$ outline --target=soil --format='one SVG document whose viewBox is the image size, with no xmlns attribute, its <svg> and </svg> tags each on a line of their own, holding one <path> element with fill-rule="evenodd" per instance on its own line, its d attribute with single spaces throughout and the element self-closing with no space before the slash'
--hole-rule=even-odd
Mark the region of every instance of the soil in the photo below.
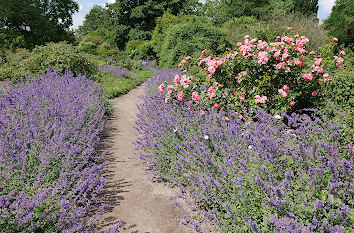
<svg viewBox="0 0 354 233">
<path fill-rule="evenodd" d="M 98 226 L 97 232 L 104 231 L 111 227 L 121 219 L 125 222 L 124 226 L 119 228 L 119 232 L 140 233 L 177 233 L 192 232 L 188 228 L 181 224 L 184 214 L 188 214 L 183 210 L 168 199 L 178 193 L 178 190 L 167 186 L 162 182 L 155 178 L 143 168 L 143 163 L 137 155 L 132 143 L 135 139 L 137 134 L 135 127 L 136 115 L 138 112 L 137 105 L 140 101 L 139 96 L 144 96 L 144 87 L 140 86 L 127 94 L 109 101 L 113 104 L 113 116 L 107 121 L 105 131 L 106 136 L 103 139 L 103 144 L 108 151 L 107 160 L 108 165 L 105 171 L 105 176 L 109 179 L 104 191 L 105 203 L 109 205 L 109 208 L 104 215 L 101 222 Z"/>
</svg>

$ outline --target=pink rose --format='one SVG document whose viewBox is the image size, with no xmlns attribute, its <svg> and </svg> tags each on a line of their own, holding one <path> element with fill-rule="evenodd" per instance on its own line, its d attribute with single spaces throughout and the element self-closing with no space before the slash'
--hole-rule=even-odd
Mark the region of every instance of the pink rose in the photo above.
<svg viewBox="0 0 354 233">
<path fill-rule="evenodd" d="M 332 38 L 331 37 L 330 41 L 335 41 L 333 42 L 338 43 L 338 38 L 334 38 L 336 37 Z"/>
<path fill-rule="evenodd" d="M 178 98 L 179 101 L 183 101 L 184 95 L 183 91 L 181 91 L 177 94 Z"/>
<path fill-rule="evenodd" d="M 240 47 L 242 44 L 242 42 L 237 42 L 237 46 Z"/>
<path fill-rule="evenodd" d="M 255 97 L 255 103 L 265 103 L 267 99 L 267 97 L 265 96 L 259 97 L 261 96 L 257 95 Z"/>
<path fill-rule="evenodd" d="M 293 29 L 291 27 L 287 27 L 287 30 L 290 31 Z"/>
<path fill-rule="evenodd" d="M 322 59 L 318 58 L 320 59 L 316 58 L 315 59 L 315 63 L 318 67 L 321 63 L 322 61 Z"/>
<path fill-rule="evenodd" d="M 176 74 L 174 80 L 175 85 L 177 86 L 179 82 L 179 76 L 180 75 Z"/>
<path fill-rule="evenodd" d="M 204 115 L 205 113 L 205 111 L 204 110 L 200 110 L 200 115 Z"/>
<path fill-rule="evenodd" d="M 209 65 L 208 70 L 210 74 L 214 74 L 216 70 L 214 66 L 210 66 Z"/>
<path fill-rule="evenodd" d="M 311 81 L 313 78 L 312 73 L 304 73 L 302 77 L 307 81 Z"/>
<path fill-rule="evenodd" d="M 164 93 L 164 90 L 165 86 L 166 85 L 162 84 L 158 86 L 158 90 L 160 93 Z"/>
<path fill-rule="evenodd" d="M 288 93 L 290 89 L 289 86 L 285 85 L 281 88 L 287 93 Z"/>
<path fill-rule="evenodd" d="M 282 98 L 286 98 L 287 97 L 287 93 L 282 89 L 278 89 L 278 91 L 282 96 Z"/>
<path fill-rule="evenodd" d="M 239 98 L 242 102 L 243 100 L 244 102 L 245 98 L 244 96 L 240 96 Z"/>
<path fill-rule="evenodd" d="M 214 83 L 213 81 L 213 86 L 216 87 L 220 86 L 219 85 L 219 83 L 215 81 Z"/>
<path fill-rule="evenodd" d="M 167 90 L 169 94 L 171 93 L 174 88 L 174 86 L 172 85 L 168 85 Z"/>
<path fill-rule="evenodd" d="M 245 35 L 244 38 L 245 39 L 249 39 L 250 36 L 249 35 Z"/>
<path fill-rule="evenodd" d="M 213 107 L 216 109 L 219 109 L 220 105 L 219 107 L 219 104 L 215 103 Z"/>
<path fill-rule="evenodd" d="M 329 77 L 329 74 L 328 73 L 324 73 L 323 75 L 323 79 L 324 77 L 325 79 Z"/>
<path fill-rule="evenodd" d="M 244 76 L 248 75 L 247 74 L 247 71 L 243 71 L 242 74 Z"/>
<path fill-rule="evenodd" d="M 295 58 L 295 64 L 299 66 L 303 65 L 303 62 L 299 59 Z"/>
<path fill-rule="evenodd" d="M 166 97 L 164 101 L 166 105 L 168 103 L 169 97 Z"/>
<path fill-rule="evenodd" d="M 317 97 L 317 92 L 315 91 L 310 94 L 315 97 L 316 95 Z"/>
<path fill-rule="evenodd" d="M 344 52 L 343 50 L 339 52 L 339 55 L 344 56 L 346 55 L 345 50 Z"/>
<path fill-rule="evenodd" d="M 308 54 L 313 55 L 317 54 L 313 51 L 312 51 Z"/>
<path fill-rule="evenodd" d="M 197 101 L 201 100 L 200 99 L 200 98 L 197 92 L 192 92 L 192 100 Z"/>
<path fill-rule="evenodd" d="M 293 102 L 292 100 L 290 103 L 291 106 L 294 106 L 295 104 L 294 100 Z"/>
</svg>

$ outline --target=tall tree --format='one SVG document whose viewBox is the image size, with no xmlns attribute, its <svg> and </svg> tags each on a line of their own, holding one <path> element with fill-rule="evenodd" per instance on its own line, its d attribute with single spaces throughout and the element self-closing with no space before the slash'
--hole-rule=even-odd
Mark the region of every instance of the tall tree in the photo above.
<svg viewBox="0 0 354 233">
<path fill-rule="evenodd" d="M 319 8 L 318 1 L 319 0 L 293 0 L 294 5 L 293 9 L 293 13 L 300 13 L 306 16 L 308 16 L 312 15 L 317 16 L 318 8 Z"/>
<path fill-rule="evenodd" d="M 198 5 L 198 0 L 116 0 L 116 2 L 108 5 L 108 10 L 111 21 L 113 26 L 119 27 L 119 33 L 124 34 L 128 33 L 128 39 L 151 39 L 151 33 L 155 26 L 155 19 L 163 15 L 164 11 L 170 9 L 172 14 L 176 15 L 180 13 L 190 13 L 195 11 Z"/>
<path fill-rule="evenodd" d="M 50 41 L 56 42 L 65 39 L 69 39 L 70 37 L 67 31 L 72 24 L 72 16 L 79 8 L 78 3 L 73 0 L 0 0 L 0 29 L 4 29 L 11 30 L 18 33 L 23 36 L 27 47 L 30 47 Z"/>
<path fill-rule="evenodd" d="M 207 0 L 203 7 L 203 12 L 217 24 L 219 25 L 227 21 L 232 18 L 240 17 L 245 16 L 253 16 L 259 19 L 264 15 L 268 15 L 271 9 L 270 0 Z"/>
<path fill-rule="evenodd" d="M 108 26 L 108 9 L 104 7 L 96 5 L 89 11 L 89 13 L 85 15 L 85 19 L 83 23 L 83 25 L 79 26 L 78 30 L 76 31 L 80 37 L 87 35 L 90 31 L 94 31 L 101 27 L 106 26 Z"/>
<path fill-rule="evenodd" d="M 206 2 L 202 8 L 205 14 L 210 18 L 217 24 L 221 24 L 227 21 L 232 18 L 238 18 L 244 16 L 252 16 L 258 19 L 265 19 L 263 20 L 271 19 L 275 16 L 276 17 L 280 14 L 295 13 L 299 13 L 306 16 L 310 16 L 317 15 L 318 7 L 318 0 L 206 0 Z"/>
<path fill-rule="evenodd" d="M 329 33 L 329 35 L 335 37 L 339 38 L 339 42 L 348 46 L 354 46 L 354 2 L 351 0 L 337 0 L 333 6 L 331 14 L 329 18 L 325 20 L 324 24 Z"/>
</svg>

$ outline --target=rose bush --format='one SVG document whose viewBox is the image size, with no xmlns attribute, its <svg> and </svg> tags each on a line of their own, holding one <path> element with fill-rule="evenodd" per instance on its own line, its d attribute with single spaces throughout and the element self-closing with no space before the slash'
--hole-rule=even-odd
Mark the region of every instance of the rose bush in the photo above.
<svg viewBox="0 0 354 233">
<path fill-rule="evenodd" d="M 195 59 L 189 56 L 184 58 L 178 66 L 183 70 L 183 76 L 176 75 L 173 84 L 164 83 L 159 86 L 159 92 L 166 94 L 166 103 L 174 99 L 180 101 L 189 101 L 202 109 L 213 107 L 217 109 L 222 107 L 239 111 L 244 107 L 248 109 L 260 107 L 275 114 L 287 111 L 294 111 L 315 106 L 317 102 L 321 100 L 325 94 L 322 87 L 328 82 L 332 80 L 331 73 L 334 69 L 343 68 L 343 64 L 345 53 L 341 50 L 337 56 L 330 56 L 328 51 L 333 51 L 338 41 L 336 38 L 332 38 L 325 55 L 307 50 L 308 38 L 299 35 L 289 36 L 278 36 L 274 42 L 267 42 L 256 39 L 251 39 L 246 34 L 244 42 L 237 43 L 238 48 L 234 51 L 229 51 L 220 57 L 206 56 L 208 51 L 204 50 L 199 58 Z"/>
</svg>

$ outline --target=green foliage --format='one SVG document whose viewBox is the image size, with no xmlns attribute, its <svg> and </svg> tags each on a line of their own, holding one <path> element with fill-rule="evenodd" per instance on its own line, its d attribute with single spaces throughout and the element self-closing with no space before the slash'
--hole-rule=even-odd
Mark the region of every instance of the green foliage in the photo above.
<svg viewBox="0 0 354 233">
<path fill-rule="evenodd" d="M 105 8 L 101 6 L 95 5 L 85 16 L 85 18 L 83 24 L 84 25 L 80 25 L 76 32 L 77 32 L 78 36 L 82 37 L 88 34 L 92 31 L 96 31 L 98 29 L 103 27 L 103 25 L 107 26 L 109 25 L 106 25 L 108 21 L 108 12 Z"/>
<path fill-rule="evenodd" d="M 276 18 L 280 16 L 281 17 L 291 13 L 294 14 L 299 14 L 307 16 L 316 16 L 318 8 L 318 0 L 237 0 L 233 1 L 219 0 L 207 0 L 203 6 L 202 10 L 216 25 L 221 25 L 233 18 L 238 18 L 248 16 L 254 17 L 260 20 L 267 20 Z"/>
<path fill-rule="evenodd" d="M 195 17 L 186 23 L 179 24 L 169 27 L 164 40 L 161 48 L 161 52 L 158 54 L 159 58 L 159 62 L 162 67 L 171 67 L 177 64 L 179 60 L 185 56 L 192 55 L 202 50 L 207 49 L 216 54 L 221 52 L 228 46 L 228 42 L 226 41 L 226 37 L 222 30 L 212 25 L 210 21 L 203 17 Z"/>
<path fill-rule="evenodd" d="M 339 39 L 339 43 L 349 46 L 349 45 L 353 46 L 354 40 L 354 2 L 351 0 L 337 0 L 334 5 L 330 16 L 325 22 L 325 26 L 328 31 L 329 35 L 333 37 L 337 37 Z"/>
<path fill-rule="evenodd" d="M 253 17 L 245 17 L 235 18 L 231 19 L 224 24 L 223 27 L 228 37 L 228 40 L 235 46 L 236 42 L 243 41 L 243 35 L 249 35 L 256 38 L 266 41 L 274 40 L 277 35 L 286 35 L 288 32 L 286 27 L 291 27 L 297 33 L 306 35 L 310 41 L 308 45 L 308 49 L 317 51 L 319 48 L 323 47 L 327 44 L 329 40 L 323 27 L 318 25 L 318 19 L 313 16 L 306 16 L 296 13 L 298 14 L 287 13 L 289 14 L 280 14 L 276 17 L 274 19 L 270 19 L 266 21 L 258 21 Z"/>
<path fill-rule="evenodd" d="M 6 63 L 0 67 L 0 75 L 1 79 L 9 78 L 14 81 L 31 74 L 38 74 L 44 72 L 49 68 L 63 71 L 70 70 L 75 74 L 81 73 L 90 76 L 96 72 L 96 66 L 89 55 L 78 51 L 75 47 L 65 42 L 61 42 L 59 43 L 50 43 L 45 46 L 37 46 L 30 52 L 27 50 L 22 49 L 18 50 L 14 53 L 9 53 L 6 58 Z"/>
<path fill-rule="evenodd" d="M 153 45 L 151 41 L 143 40 L 131 40 L 127 43 L 126 47 L 126 51 L 129 56 L 131 59 L 140 60 L 145 60 L 152 59 L 156 57 L 155 53 L 153 49 Z"/>
<path fill-rule="evenodd" d="M 198 4 L 198 0 L 174 0 L 164 1 L 156 0 L 142 1 L 118 0 L 114 3 L 108 5 L 108 10 L 110 18 L 110 24 L 114 26 L 112 30 L 116 30 L 113 33 L 118 35 L 115 36 L 117 45 L 120 49 L 124 48 L 126 43 L 129 40 L 147 40 L 151 39 L 151 33 L 155 27 L 155 19 L 163 15 L 163 14 L 166 9 L 170 9 L 172 14 L 185 13 L 193 11 Z"/>
<path fill-rule="evenodd" d="M 324 102 L 320 108 L 321 112 L 329 118 L 339 123 L 341 128 L 345 135 L 343 135 L 349 137 L 351 142 L 354 142 L 354 111 L 353 113 L 354 105 L 354 81 L 353 77 L 354 67 L 354 52 L 347 50 L 347 54 L 344 61 L 344 65 L 345 69 L 341 69 L 336 72 L 333 76 L 333 80 L 325 86 L 326 97 L 329 101 Z"/>
<path fill-rule="evenodd" d="M 100 83 L 102 87 L 104 90 L 104 95 L 108 98 L 113 98 L 127 93 L 134 88 L 139 85 L 140 85 L 146 81 L 152 75 L 151 71 L 138 71 L 137 69 L 136 73 L 137 72 L 135 76 L 122 78 L 114 76 L 112 73 L 105 71 L 101 71 L 94 75 L 93 78 L 96 82 Z"/>
<path fill-rule="evenodd" d="M 168 29 L 172 26 L 177 24 L 186 23 L 191 20 L 192 20 L 194 16 L 190 15 L 182 15 L 176 16 L 172 14 L 170 10 L 167 10 L 162 16 L 157 18 L 156 21 L 156 26 L 152 34 L 152 38 L 151 40 L 153 48 L 156 54 L 158 55 L 160 54 L 162 50 L 161 50 L 163 42 L 167 34 Z"/>
<path fill-rule="evenodd" d="M 104 43 L 104 41 L 101 37 L 95 36 L 85 36 L 80 42 L 78 45 L 78 49 L 83 52 L 95 54 L 97 54 L 97 49 L 100 45 Z"/>
<path fill-rule="evenodd" d="M 52 1 L 30 0 L 26 1 L 20 0 L 2 0 L 0 3 L 0 29 L 6 29 L 22 36 L 25 42 L 25 47 L 32 48 L 36 45 L 40 45 L 50 41 L 57 42 L 63 40 L 68 40 L 72 39 L 72 35 L 67 31 L 72 24 L 72 16 L 79 8 L 77 2 L 73 0 L 57 1 Z"/>
<path fill-rule="evenodd" d="M 112 98 L 125 94 L 136 86 L 134 80 L 133 80 L 129 78 L 119 78 L 108 72 L 98 72 L 94 77 L 95 81 L 101 84 L 101 85 L 104 90 L 104 95 L 108 98 Z"/>
<path fill-rule="evenodd" d="M 0 29 L 0 57 L 7 51 L 9 50 L 12 51 L 16 50 L 17 48 L 24 47 L 25 43 L 25 42 L 22 35 L 11 30 L 6 29 L 2 29 L 1 31 Z"/>
<path fill-rule="evenodd" d="M 232 18 L 246 16 L 252 16 L 258 19 L 263 15 L 268 15 L 271 9 L 270 0 L 239 0 L 235 1 L 215 0 L 207 0 L 202 9 L 208 17 L 212 19 L 215 24 L 220 25 Z"/>
</svg>

